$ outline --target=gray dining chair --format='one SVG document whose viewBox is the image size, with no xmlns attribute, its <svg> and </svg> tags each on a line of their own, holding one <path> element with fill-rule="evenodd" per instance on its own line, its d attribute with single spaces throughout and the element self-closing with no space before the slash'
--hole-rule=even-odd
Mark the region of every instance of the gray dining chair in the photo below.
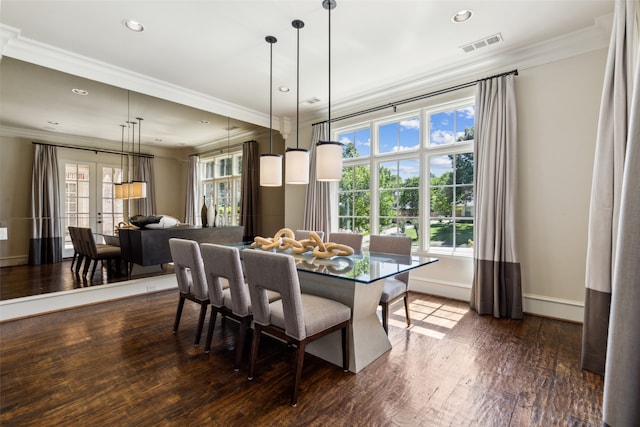
<svg viewBox="0 0 640 427">
<path fill-rule="evenodd" d="M 410 326 L 410 319 L 408 299 L 408 290 L 409 272 L 401 273 L 389 278 L 385 279 L 383 290 L 379 304 L 382 309 L 382 321 L 384 330 L 388 335 L 389 309 L 390 306 L 401 299 L 404 299 L 405 312 L 407 327 Z M 400 255 L 411 255 L 411 238 L 403 236 L 394 236 L 372 235 L 370 237 L 369 252 L 376 252 Z"/>
<path fill-rule="evenodd" d="M 295 346 L 296 350 L 291 405 L 296 406 L 306 346 L 310 342 L 335 331 L 342 330 L 342 358 L 344 371 L 348 371 L 349 355 L 349 326 L 351 315 L 350 308 L 339 302 L 313 295 L 301 293 L 299 281 L 294 259 L 291 255 L 253 250 L 243 250 L 243 256 L 253 310 L 255 331 L 253 337 L 249 373 L 249 379 L 253 380 L 261 333 L 266 333 Z M 269 303 L 267 290 L 280 293 L 282 299 Z"/>
<path fill-rule="evenodd" d="M 239 321 L 239 332 L 236 341 L 236 349 L 234 370 L 238 371 L 242 357 L 248 329 L 253 318 L 251 308 L 251 303 L 248 288 L 244 278 L 239 248 L 209 243 L 203 243 L 200 248 L 204 265 L 210 303 L 212 308 L 205 350 L 207 354 L 210 350 L 217 314 Z M 279 293 L 269 292 L 268 299 L 270 303 L 280 298 Z"/>
<path fill-rule="evenodd" d="M 295 230 L 294 234 L 297 241 L 309 239 L 311 230 Z M 324 240 L 324 231 L 314 231 L 317 233 L 321 240 Z"/>
<path fill-rule="evenodd" d="M 194 345 L 198 347 L 202 332 L 208 306 L 210 302 L 204 268 L 200 248 L 198 242 L 190 240 L 175 238 L 170 238 L 169 243 L 170 249 L 179 290 L 179 301 L 172 333 L 177 334 L 185 300 L 187 299 L 200 305 L 200 313 Z"/>
<path fill-rule="evenodd" d="M 337 232 L 333 232 L 329 234 L 329 242 L 334 243 L 346 245 L 352 248 L 357 252 L 362 250 L 363 235 L 358 233 Z"/>
</svg>

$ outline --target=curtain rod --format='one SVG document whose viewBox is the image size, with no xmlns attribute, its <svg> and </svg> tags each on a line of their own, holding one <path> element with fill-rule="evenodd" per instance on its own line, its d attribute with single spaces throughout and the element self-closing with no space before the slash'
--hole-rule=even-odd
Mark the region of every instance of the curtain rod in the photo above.
<svg viewBox="0 0 640 427">
<path fill-rule="evenodd" d="M 355 117 L 369 113 L 382 110 L 389 108 L 394 108 L 394 112 L 396 106 L 420 100 L 469 87 L 473 86 L 482 81 L 513 74 L 517 76 L 519 71 L 516 69 L 511 71 L 498 74 L 488 77 L 469 82 L 423 94 L 393 102 L 352 113 L 341 116 L 331 119 L 331 122 L 333 122 Z M 328 122 L 325 120 L 313 124 L 313 126 Z"/>
<path fill-rule="evenodd" d="M 72 149 L 95 152 L 97 154 L 98 152 L 103 153 L 113 154 L 120 155 L 131 155 L 135 157 L 154 158 L 154 155 L 141 153 L 131 153 L 119 151 L 79 146 L 75 146 L 58 144 L 44 143 L 32 141 L 32 143 L 36 145 L 53 146 L 55 147 Z"/>
</svg>

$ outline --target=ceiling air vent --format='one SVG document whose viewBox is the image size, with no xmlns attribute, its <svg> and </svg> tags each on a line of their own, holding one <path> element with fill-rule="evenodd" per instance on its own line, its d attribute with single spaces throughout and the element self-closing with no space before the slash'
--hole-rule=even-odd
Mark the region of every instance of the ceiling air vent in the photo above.
<svg viewBox="0 0 640 427">
<path fill-rule="evenodd" d="M 310 104 L 314 104 L 321 101 L 320 100 L 320 99 L 316 97 L 312 97 L 303 102 Z"/>
<path fill-rule="evenodd" d="M 466 53 L 471 52 L 484 47 L 503 41 L 501 34 L 499 33 L 496 34 L 477 41 L 461 46 L 461 49 Z"/>
</svg>

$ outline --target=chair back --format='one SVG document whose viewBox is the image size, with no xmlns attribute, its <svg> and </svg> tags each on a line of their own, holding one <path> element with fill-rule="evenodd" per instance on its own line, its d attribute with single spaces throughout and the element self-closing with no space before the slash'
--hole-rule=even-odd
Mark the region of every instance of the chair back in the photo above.
<svg viewBox="0 0 640 427">
<path fill-rule="evenodd" d="M 91 228 L 79 227 L 77 230 L 83 255 L 84 255 L 92 259 L 98 259 L 98 253 L 94 236 Z"/>
<path fill-rule="evenodd" d="M 361 251 L 362 247 L 363 235 L 358 233 L 333 232 L 329 234 L 329 242 L 333 243 L 346 245 L 354 249 L 354 251 Z"/>
<path fill-rule="evenodd" d="M 202 300 L 208 299 L 208 292 L 204 267 L 198 242 L 184 239 L 172 238 L 169 241 L 170 250 L 174 264 L 174 268 L 180 292 L 190 294 Z"/>
<path fill-rule="evenodd" d="M 246 316 L 250 314 L 249 305 L 250 299 L 245 283 L 240 256 L 238 248 L 209 243 L 202 243 L 200 247 L 204 266 L 210 301 L 215 307 L 224 307 L 223 287 L 221 278 L 228 280 L 231 297 L 232 312 L 239 316 Z"/>
<path fill-rule="evenodd" d="M 411 255 L 411 247 L 412 241 L 410 237 L 402 236 L 371 235 L 369 247 L 370 252 L 377 252 L 401 255 Z M 395 276 L 395 278 L 408 285 L 409 275 L 409 271 Z"/>
<path fill-rule="evenodd" d="M 249 290 L 254 321 L 264 326 L 272 324 L 272 316 L 282 315 L 284 318 L 285 334 L 298 340 L 306 339 L 306 333 L 300 286 L 294 259 L 291 255 L 256 250 L 246 249 L 242 251 Z M 271 312 L 267 290 L 278 292 L 281 297 L 282 313 Z"/>
<path fill-rule="evenodd" d="M 295 240 L 305 240 L 310 238 L 310 230 L 295 230 L 294 235 L 295 233 Z M 317 231 L 315 232 L 319 235 L 320 239 L 324 241 L 324 231 Z"/>
</svg>

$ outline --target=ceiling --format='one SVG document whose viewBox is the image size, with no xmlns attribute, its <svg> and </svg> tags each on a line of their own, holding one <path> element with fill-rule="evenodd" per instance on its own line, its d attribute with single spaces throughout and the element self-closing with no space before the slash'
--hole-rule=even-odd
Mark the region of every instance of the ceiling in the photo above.
<svg viewBox="0 0 640 427">
<path fill-rule="evenodd" d="M 143 117 L 143 145 L 200 147 L 226 136 L 229 123 L 242 137 L 270 125 L 288 135 L 296 120 L 296 31 L 290 23 L 297 18 L 306 24 L 300 31 L 300 114 L 303 119 L 326 118 L 329 94 L 328 15 L 320 0 L 275 1 L 271 0 L 148 1 L 59 1 L 1 0 L 2 44 L 0 118 L 2 125 L 121 142 L 120 124 L 133 117 Z M 455 0 L 340 0 L 331 14 L 331 109 L 335 113 L 365 101 L 383 104 L 398 99 L 403 89 L 467 72 L 509 63 L 509 54 L 594 26 L 596 19 L 613 13 L 614 0 L 509 0 L 505 1 Z M 461 47 L 497 34 L 502 41 L 465 53 Z M 464 23 L 452 23 L 452 15 L 465 8 L 474 11 L 471 19 Z M 270 120 L 270 48 L 273 47 L 273 120 Z M 122 23 L 129 18 L 144 24 L 143 32 L 131 32 Z M 274 35 L 279 41 L 271 46 L 264 40 L 266 35 Z M 72 88 L 88 90 L 88 96 L 73 95 Z M 291 89 L 288 93 L 277 90 L 282 85 Z"/>
</svg>

